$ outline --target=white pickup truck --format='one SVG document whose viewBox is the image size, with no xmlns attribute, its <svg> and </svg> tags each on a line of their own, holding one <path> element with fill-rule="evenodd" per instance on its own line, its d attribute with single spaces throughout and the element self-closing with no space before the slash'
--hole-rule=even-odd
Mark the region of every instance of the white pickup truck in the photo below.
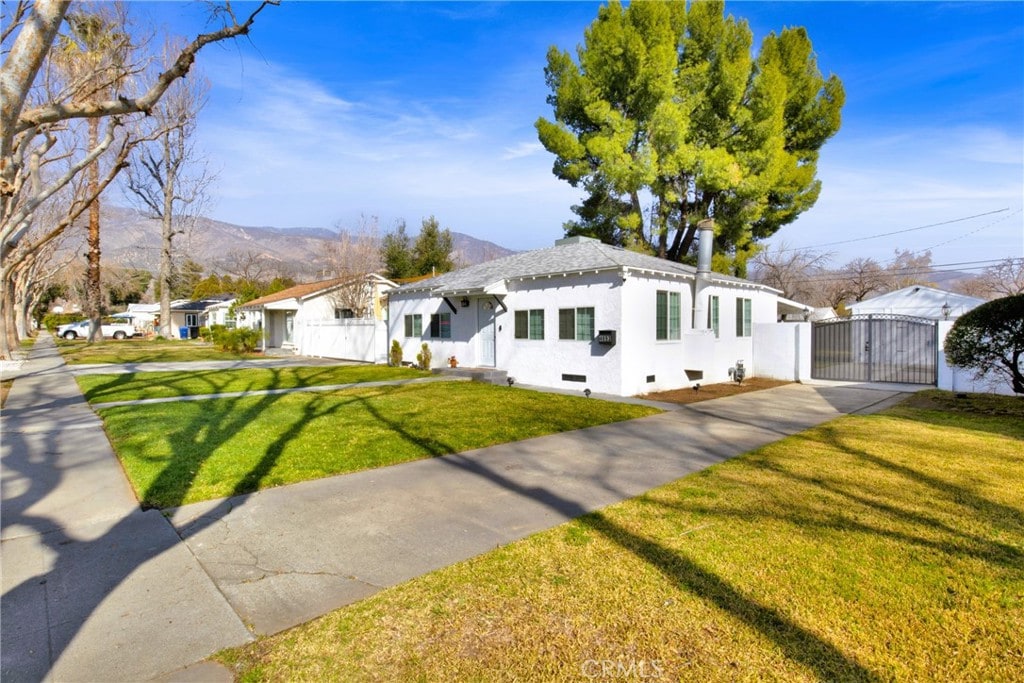
<svg viewBox="0 0 1024 683">
<path fill-rule="evenodd" d="M 102 336 L 120 340 L 135 336 L 139 334 L 132 323 L 118 322 L 103 322 L 101 326 Z M 62 325 L 57 328 L 57 335 L 67 340 L 73 340 L 79 338 L 88 338 L 89 332 L 89 320 Z"/>
</svg>

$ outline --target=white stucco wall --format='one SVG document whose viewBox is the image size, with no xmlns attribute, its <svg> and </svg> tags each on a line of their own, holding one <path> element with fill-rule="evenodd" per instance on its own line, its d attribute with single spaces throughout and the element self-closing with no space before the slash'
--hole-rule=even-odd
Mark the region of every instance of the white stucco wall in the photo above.
<svg viewBox="0 0 1024 683">
<path fill-rule="evenodd" d="M 682 278 L 671 279 L 631 272 L 623 285 L 622 328 L 619 333 L 622 349 L 622 395 L 632 395 L 678 388 L 689 385 L 684 370 L 692 353 L 691 342 L 693 295 L 692 279 Z M 673 292 L 680 294 L 680 340 L 657 340 L 657 295 L 658 291 Z"/>
<path fill-rule="evenodd" d="M 520 383 L 582 391 L 586 388 L 599 393 L 622 394 L 622 359 L 627 342 L 623 342 L 622 307 L 623 283 L 619 274 L 607 272 L 511 283 L 506 300 L 510 311 L 504 315 L 498 335 L 498 366 L 504 368 Z M 594 307 L 594 338 L 587 341 L 559 340 L 559 310 L 565 308 L 579 308 Z M 544 309 L 545 340 L 514 339 L 514 310 Z M 614 346 L 599 344 L 595 337 L 600 330 L 615 330 L 617 339 Z M 584 382 L 565 381 L 562 375 L 578 375 L 586 378 Z"/>
<path fill-rule="evenodd" d="M 754 336 L 756 343 L 753 349 L 753 358 L 758 377 L 791 381 L 803 381 L 810 378 L 811 364 L 811 322 L 799 323 L 759 323 L 755 325 Z"/>
<path fill-rule="evenodd" d="M 469 306 L 463 308 L 459 299 L 451 300 L 456 307 L 455 312 L 440 298 L 418 298 L 422 295 L 398 294 L 392 293 L 388 306 L 388 336 L 390 340 L 397 340 L 402 348 L 404 362 L 414 362 L 423 342 L 428 342 L 433 357 L 432 368 L 447 365 L 447 358 L 455 356 L 460 366 L 475 367 L 477 363 L 475 338 L 477 303 L 475 299 L 469 301 Z M 430 337 L 430 316 L 437 313 L 451 313 L 451 329 L 452 335 L 450 339 L 434 339 Z M 404 317 L 413 314 L 420 314 L 422 321 L 422 332 L 421 336 L 406 338 L 404 332 Z"/>
<path fill-rule="evenodd" d="M 759 374 L 754 351 L 757 325 L 773 323 L 777 320 L 777 296 L 771 293 L 745 284 L 731 285 L 716 283 L 703 288 L 701 295 L 706 297 L 719 296 L 719 334 L 710 344 L 710 349 L 696 355 L 697 347 L 693 346 L 694 356 L 687 356 L 688 364 L 703 363 L 703 367 L 691 367 L 687 364 L 687 369 L 703 371 L 702 383 L 714 383 L 730 381 L 729 369 L 736 366 L 738 361 L 742 361 L 748 378 Z M 751 299 L 751 337 L 737 336 L 736 315 L 738 298 Z M 704 312 L 710 308 L 709 303 L 704 302 Z"/>
</svg>

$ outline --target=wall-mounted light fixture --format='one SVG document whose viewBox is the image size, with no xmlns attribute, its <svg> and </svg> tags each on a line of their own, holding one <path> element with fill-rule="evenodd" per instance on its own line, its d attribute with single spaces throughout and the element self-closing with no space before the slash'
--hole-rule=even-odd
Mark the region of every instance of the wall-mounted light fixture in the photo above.
<svg viewBox="0 0 1024 683">
<path fill-rule="evenodd" d="M 484 306 L 485 310 L 492 310 L 493 308 L 493 303 L 490 301 L 485 301 Z"/>
<path fill-rule="evenodd" d="M 805 307 L 803 310 L 803 319 L 805 322 L 809 321 L 810 317 L 810 312 L 809 308 Z"/>
<path fill-rule="evenodd" d="M 470 307 L 469 306 L 469 299 L 466 297 L 462 297 L 460 301 L 460 306 L 464 308 Z"/>
<path fill-rule="evenodd" d="M 943 305 L 941 309 L 942 314 L 944 320 L 948 320 L 950 316 L 952 310 L 947 300 Z"/>
</svg>

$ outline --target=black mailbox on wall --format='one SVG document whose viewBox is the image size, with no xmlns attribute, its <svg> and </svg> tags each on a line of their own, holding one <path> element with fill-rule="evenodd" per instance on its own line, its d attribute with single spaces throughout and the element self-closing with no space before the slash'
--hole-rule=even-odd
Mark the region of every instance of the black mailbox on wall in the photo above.
<svg viewBox="0 0 1024 683">
<path fill-rule="evenodd" d="M 597 337 L 597 342 L 602 345 L 614 346 L 616 342 L 616 330 L 599 330 Z"/>
</svg>

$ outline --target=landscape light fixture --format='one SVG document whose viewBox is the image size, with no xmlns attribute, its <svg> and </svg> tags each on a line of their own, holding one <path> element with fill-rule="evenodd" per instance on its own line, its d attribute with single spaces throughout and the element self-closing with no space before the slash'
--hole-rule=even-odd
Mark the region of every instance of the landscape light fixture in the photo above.
<svg viewBox="0 0 1024 683">
<path fill-rule="evenodd" d="M 591 391 L 589 388 L 585 388 L 584 391 L 585 396 L 588 398 L 590 397 L 592 392 Z"/>
<path fill-rule="evenodd" d="M 509 387 L 512 387 L 515 382 L 515 380 L 513 377 L 509 376 L 506 381 Z"/>
</svg>

